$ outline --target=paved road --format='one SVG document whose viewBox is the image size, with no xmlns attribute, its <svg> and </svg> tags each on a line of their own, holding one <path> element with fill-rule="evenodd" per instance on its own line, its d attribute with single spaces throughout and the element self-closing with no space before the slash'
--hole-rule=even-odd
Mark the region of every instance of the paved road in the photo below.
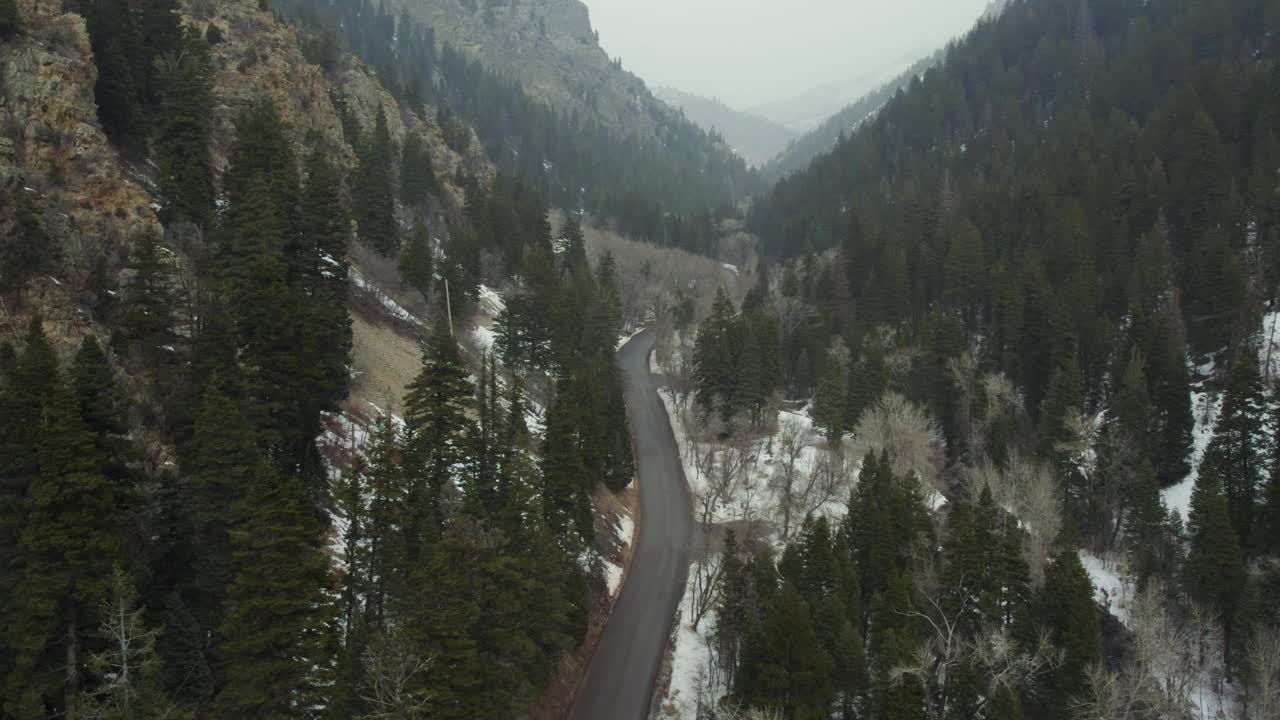
<svg viewBox="0 0 1280 720">
<path fill-rule="evenodd" d="M 678 452 L 665 410 L 656 392 L 657 384 L 648 369 L 648 357 L 656 338 L 652 329 L 637 336 L 622 348 L 619 359 L 626 377 L 626 401 L 638 461 L 640 514 L 637 545 L 629 574 L 598 645 L 570 716 L 575 720 L 643 720 L 647 718 L 653 689 L 686 579 L 692 530 L 692 509 Z"/>
</svg>

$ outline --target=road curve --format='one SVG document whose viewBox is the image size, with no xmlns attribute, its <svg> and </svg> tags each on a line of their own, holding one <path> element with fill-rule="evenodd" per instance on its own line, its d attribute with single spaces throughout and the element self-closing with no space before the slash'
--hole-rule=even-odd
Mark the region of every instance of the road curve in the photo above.
<svg viewBox="0 0 1280 720">
<path fill-rule="evenodd" d="M 626 402 L 638 465 L 640 513 L 636 548 L 625 584 L 600 639 L 570 715 L 575 720 L 646 720 L 654 687 L 686 581 L 692 530 L 692 509 L 678 449 L 653 376 L 649 373 L 648 358 L 657 338 L 653 330 L 647 330 L 631 339 L 620 351 L 620 363 L 626 378 Z"/>
</svg>

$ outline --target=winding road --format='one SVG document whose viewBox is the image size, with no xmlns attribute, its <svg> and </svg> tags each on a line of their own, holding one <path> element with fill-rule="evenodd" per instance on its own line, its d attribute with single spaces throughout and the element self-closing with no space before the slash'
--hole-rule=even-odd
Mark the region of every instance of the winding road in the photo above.
<svg viewBox="0 0 1280 720">
<path fill-rule="evenodd" d="M 648 358 L 657 338 L 653 330 L 648 330 L 632 338 L 620 351 L 620 364 L 626 376 L 626 401 L 638 465 L 640 513 L 635 553 L 626 580 L 598 644 L 570 715 L 575 720 L 646 720 L 654 688 L 686 580 L 693 525 L 691 503 L 677 447 L 664 406 L 658 396 L 656 379 L 649 373 Z"/>
</svg>

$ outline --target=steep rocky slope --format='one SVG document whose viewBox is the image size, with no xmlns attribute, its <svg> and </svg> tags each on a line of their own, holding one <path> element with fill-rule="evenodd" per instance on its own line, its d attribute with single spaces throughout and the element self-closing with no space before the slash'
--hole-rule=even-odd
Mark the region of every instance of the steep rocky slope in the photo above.
<svg viewBox="0 0 1280 720">
<path fill-rule="evenodd" d="M 388 5 L 406 12 L 436 29 L 437 36 L 448 41 L 493 69 L 517 80 L 530 94 L 561 110 L 591 114 L 608 126 L 652 135 L 674 112 L 650 94 L 643 81 L 614 63 L 601 47 L 591 25 L 588 8 L 579 0 L 511 0 L 507 2 L 457 2 L 453 0 L 396 0 Z"/>
<path fill-rule="evenodd" d="M 126 279 L 123 269 L 134 240 L 147 228 L 160 228 L 155 209 L 156 168 L 152 163 L 126 161 L 109 143 L 98 121 L 93 87 L 98 76 L 84 18 L 53 3 L 18 0 L 24 31 L 0 45 L 0 206 L 16 206 L 24 194 L 34 200 L 43 226 L 61 249 L 57 273 L 29 281 L 18 304 L 11 300 L 3 309 L 3 337 L 17 341 L 29 317 L 40 312 L 58 349 L 69 355 L 86 333 L 109 337 L 112 329 L 108 305 Z M 423 136 L 441 183 L 441 214 L 459 218 L 463 194 L 454 182 L 458 169 L 487 181 L 494 172 L 474 134 L 460 155 L 447 146 L 433 112 L 415 114 L 399 103 L 379 82 L 374 72 L 350 55 L 341 54 L 327 71 L 305 58 L 302 34 L 253 2 L 200 0 L 181 5 L 183 21 L 203 34 L 213 25 L 222 36 L 211 48 L 215 105 L 211 148 L 216 180 L 225 171 L 238 113 L 263 98 L 275 104 L 290 127 L 298 148 L 312 132 L 323 137 L 345 176 L 356 167 L 355 139 L 346 137 L 336 103 L 343 103 L 363 128 L 372 128 L 379 108 L 386 114 L 389 134 L 398 145 L 408 132 Z M 12 207 L 0 209 L 0 233 L 7 233 L 13 220 Z M 180 271 L 190 267 L 181 247 L 172 260 Z M 358 347 L 355 359 L 377 356 Z M 386 272 L 376 277 L 389 285 Z"/>
</svg>

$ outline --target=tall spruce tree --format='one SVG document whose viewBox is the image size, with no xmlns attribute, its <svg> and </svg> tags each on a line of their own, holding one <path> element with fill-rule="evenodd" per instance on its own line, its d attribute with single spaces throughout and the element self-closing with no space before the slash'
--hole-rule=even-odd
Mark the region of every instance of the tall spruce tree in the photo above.
<svg viewBox="0 0 1280 720">
<path fill-rule="evenodd" d="M 445 518 L 446 505 L 454 501 L 454 483 L 462 484 L 463 478 L 474 471 L 474 442 L 476 429 L 470 414 L 474 406 L 475 390 L 459 356 L 456 341 L 449 333 L 446 322 L 440 321 L 428 344 L 419 374 L 408 386 L 405 402 L 406 442 L 408 473 L 414 479 L 410 491 L 411 535 L 409 549 L 411 560 L 421 555 L 423 544 L 436 535 Z"/>
<path fill-rule="evenodd" d="M 17 199 L 14 222 L 0 244 L 0 292 L 8 292 L 21 289 L 30 278 L 37 274 L 53 272 L 61 254 L 59 245 L 45 230 L 40 217 L 40 209 L 31 193 L 22 192 Z"/>
<path fill-rule="evenodd" d="M 360 154 L 359 170 L 353 195 L 357 198 L 359 237 L 363 243 L 385 256 L 392 256 L 397 252 L 400 243 L 395 211 L 394 160 L 394 149 L 388 128 L 385 113 L 380 109 L 372 135 L 365 139 Z"/>
<path fill-rule="evenodd" d="M 1045 711 L 1053 717 L 1069 718 L 1074 701 L 1083 696 L 1088 684 L 1087 673 L 1101 658 L 1099 612 L 1093 601 L 1094 589 L 1077 551 L 1070 542 L 1060 539 L 1058 548 L 1045 572 L 1045 580 L 1037 601 L 1039 622 L 1048 630 L 1052 641 L 1063 654 L 1060 666 L 1044 677 Z"/>
<path fill-rule="evenodd" d="M 213 117 L 212 72 L 206 42 L 194 32 L 186 32 L 176 47 L 152 56 L 157 65 L 151 91 L 158 96 L 158 106 L 153 115 L 155 156 L 159 171 L 158 183 L 161 200 L 161 218 L 167 225 L 189 221 L 207 230 L 211 229 L 214 193 L 212 157 L 208 148 Z M 162 1 L 159 5 L 170 5 Z"/>
<path fill-rule="evenodd" d="M 158 232 L 149 229 L 141 234 L 130 257 L 128 268 L 132 274 L 125 285 L 123 303 L 123 325 L 131 341 L 135 342 L 152 370 L 158 369 L 166 345 L 173 343 L 175 320 L 174 316 L 175 304 L 172 271 L 162 254 L 166 249 Z"/>
<path fill-rule="evenodd" d="M 1187 532 L 1190 542 L 1184 569 L 1184 579 L 1189 597 L 1215 611 L 1223 627 L 1223 658 L 1228 678 L 1235 663 L 1232 654 L 1237 612 L 1246 581 L 1242 548 L 1230 518 L 1228 498 L 1222 487 L 1216 467 L 1211 465 L 1202 469 L 1193 490 Z"/>
<path fill-rule="evenodd" d="M 14 655 L 13 668 L 8 679 L 6 709 L 21 718 L 63 715 L 74 718 L 83 675 L 85 637 L 95 628 L 97 604 L 109 598 L 112 568 L 121 561 L 120 529 L 111 488 L 101 471 L 92 431 L 84 424 L 73 388 L 58 380 L 53 386 L 36 443 L 37 471 L 27 488 L 23 508 L 25 519 L 16 548 L 22 564 L 21 593 L 14 599 L 7 643 Z"/>
<path fill-rule="evenodd" d="M 401 251 L 398 263 L 402 282 L 418 292 L 425 301 L 430 301 L 434 272 L 434 262 L 431 238 L 425 223 L 417 222 L 414 227 Z"/>
<path fill-rule="evenodd" d="M 1222 486 L 1236 537 L 1247 549 L 1252 535 L 1256 505 L 1268 470 L 1271 438 L 1264 430 L 1269 412 L 1254 353 L 1246 349 L 1241 351 L 1231 370 L 1223 406 L 1215 425 L 1214 437 L 1205 453 L 1201 468 L 1202 475 L 1211 466 Z"/>
<path fill-rule="evenodd" d="M 830 717 L 833 697 L 830 674 L 832 669 L 831 663 L 812 623 L 809 608 L 795 587 L 786 582 L 777 599 L 747 640 L 736 692 L 748 706 L 777 709 L 786 717 L 798 720 L 816 720 Z"/>
<path fill-rule="evenodd" d="M 322 687 L 331 662 L 327 655 L 332 608 L 327 594 L 332 586 L 328 559 L 323 546 L 323 535 L 310 500 L 298 477 L 279 477 L 272 466 L 259 463 L 242 498 L 233 506 L 231 540 L 234 574 L 226 592 L 226 611 L 219 632 L 218 655 L 222 670 L 216 704 L 220 711 L 234 717 L 283 718 L 308 717 L 323 708 Z"/>
</svg>

